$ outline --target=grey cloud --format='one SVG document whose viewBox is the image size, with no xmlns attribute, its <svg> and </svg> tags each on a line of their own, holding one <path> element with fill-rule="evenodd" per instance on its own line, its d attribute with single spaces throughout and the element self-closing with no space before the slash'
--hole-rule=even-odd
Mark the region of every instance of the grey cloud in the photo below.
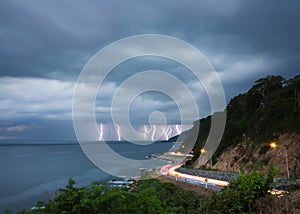
<svg viewBox="0 0 300 214">
<path fill-rule="evenodd" d="M 7 127 L 6 130 L 8 132 L 18 132 L 23 131 L 29 128 L 29 126 L 23 124 L 21 125 L 16 125 Z"/>
<path fill-rule="evenodd" d="M 2 0 L 0 10 L 0 108 L 1 120 L 12 119 L 10 123 L 4 123 L 6 128 L 15 124 L 23 124 L 19 120 L 40 120 L 53 121 L 58 118 L 70 120 L 73 87 L 83 67 L 93 55 L 102 48 L 119 39 L 137 34 L 152 33 L 174 36 L 184 40 L 198 48 L 203 52 L 219 74 L 228 100 L 239 93 L 246 91 L 259 78 L 272 74 L 289 78 L 299 73 L 300 45 L 299 13 L 300 3 L 295 1 L 284 2 L 280 1 L 239 0 L 219 1 L 214 0 L 200 1 L 193 0 L 185 1 L 146 1 L 134 0 L 129 2 L 116 0 L 79 2 L 64 0 L 45 1 L 33 0 L 24 1 L 10 0 Z M 107 78 L 97 101 L 97 116 L 105 122 L 110 122 L 109 112 L 112 96 L 119 85 L 131 75 L 144 70 L 161 70 L 171 73 L 184 82 L 189 89 L 194 92 L 203 117 L 210 113 L 208 99 L 203 87 L 194 82 L 194 77 L 188 73 L 186 69 L 178 63 L 153 57 L 142 57 L 122 63 L 113 70 Z M 162 110 L 175 123 L 178 116 L 177 106 L 166 97 L 155 93 L 146 93 L 133 102 L 131 118 L 137 123 L 148 120 L 147 116 L 154 110 Z M 34 134 L 32 129 L 25 129 L 23 134 L 28 133 Z M 176 91 L 176 86 L 171 85 L 172 89 Z M 145 112 L 135 111 L 142 108 Z M 64 123 L 61 127 L 66 127 L 68 123 Z M 0 133 L 0 136 L 5 137 L 5 133 Z M 45 127 L 47 122 L 41 122 Z M 189 103 L 185 108 L 187 112 Z M 46 133 L 47 127 L 42 132 Z"/>
<path fill-rule="evenodd" d="M 55 116 L 62 119 L 71 119 L 72 96 L 73 92 L 74 84 L 73 82 L 65 82 L 57 80 L 53 80 L 38 78 L 26 78 L 4 77 L 0 79 L 0 114 L 2 120 L 10 119 L 13 120 L 29 117 L 34 118 L 52 118 Z"/>
<path fill-rule="evenodd" d="M 1 9 L 1 38 L 2 42 L 1 51 L 1 71 L 3 75 L 48 76 L 63 78 L 62 74 L 74 76 L 78 75 L 86 60 L 102 47 L 118 39 L 128 36 L 143 33 L 159 33 L 172 35 L 188 41 L 202 50 L 210 59 L 218 55 L 225 54 L 228 61 L 258 57 L 262 55 L 270 55 L 270 64 L 282 57 L 286 58 L 295 56 L 299 57 L 298 53 L 300 32 L 297 23 L 299 19 L 299 3 L 295 2 L 265 1 L 228 1 L 224 2 L 214 1 L 163 2 L 159 1 L 133 1 L 129 4 L 122 1 L 97 1 L 86 3 L 81 2 L 59 1 L 40 2 L 32 0 L 24 2 L 10 1 L 3 1 Z M 290 70 L 294 70 L 296 65 L 290 65 L 288 61 L 281 64 L 274 72 L 280 72 L 285 66 Z"/>
</svg>

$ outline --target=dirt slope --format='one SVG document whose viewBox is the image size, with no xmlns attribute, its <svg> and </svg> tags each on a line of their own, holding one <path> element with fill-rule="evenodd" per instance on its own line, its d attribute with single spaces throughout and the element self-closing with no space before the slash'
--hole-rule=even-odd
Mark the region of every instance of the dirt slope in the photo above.
<svg viewBox="0 0 300 214">
<path fill-rule="evenodd" d="M 287 177 L 286 163 L 285 154 L 285 148 L 288 155 L 288 161 L 289 169 L 291 176 L 300 176 L 300 134 L 283 134 L 279 136 L 278 141 L 276 141 L 279 147 L 275 149 L 270 149 L 267 142 L 256 146 L 254 142 L 246 141 L 241 143 L 237 146 L 228 148 L 218 159 L 214 167 L 222 171 L 228 171 L 237 172 L 241 170 L 248 172 L 251 170 L 255 169 L 259 171 L 265 171 L 271 163 L 274 163 L 274 166 L 280 170 L 279 177 Z"/>
</svg>

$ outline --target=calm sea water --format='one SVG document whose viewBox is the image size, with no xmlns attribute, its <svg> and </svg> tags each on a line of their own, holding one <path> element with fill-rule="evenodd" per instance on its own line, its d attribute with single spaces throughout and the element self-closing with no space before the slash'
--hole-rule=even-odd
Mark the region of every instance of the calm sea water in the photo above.
<svg viewBox="0 0 300 214">
<path fill-rule="evenodd" d="M 73 178 L 78 186 L 89 185 L 94 180 L 103 180 L 112 179 L 112 177 L 93 165 L 83 153 L 78 143 L 74 142 L 63 143 L 59 142 L 51 143 L 33 143 L 29 144 L 12 142 L 2 142 L 0 145 L 0 210 L 1 214 L 6 208 L 13 212 L 34 206 L 37 200 L 46 201 L 53 198 L 56 190 L 65 187 L 69 178 Z M 145 146 L 140 146 L 125 142 L 109 142 L 110 147 L 123 156 L 136 159 L 143 159 L 147 156 L 156 153 L 168 151 L 173 144 L 171 143 L 155 143 Z"/>
</svg>

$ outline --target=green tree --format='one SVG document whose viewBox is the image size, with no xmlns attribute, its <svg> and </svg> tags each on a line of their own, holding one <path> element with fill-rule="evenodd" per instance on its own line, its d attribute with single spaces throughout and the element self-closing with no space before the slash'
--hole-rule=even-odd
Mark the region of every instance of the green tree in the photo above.
<svg viewBox="0 0 300 214">
<path fill-rule="evenodd" d="M 240 213 L 251 212 L 255 211 L 255 204 L 257 200 L 264 197 L 269 194 L 268 191 L 270 189 L 273 182 L 273 172 L 271 169 L 268 177 L 266 177 L 262 174 L 253 172 L 248 174 L 242 174 L 228 186 L 218 194 L 213 195 L 209 200 L 207 209 L 209 209 L 211 213 L 220 213 L 218 212 L 227 213 Z"/>
</svg>

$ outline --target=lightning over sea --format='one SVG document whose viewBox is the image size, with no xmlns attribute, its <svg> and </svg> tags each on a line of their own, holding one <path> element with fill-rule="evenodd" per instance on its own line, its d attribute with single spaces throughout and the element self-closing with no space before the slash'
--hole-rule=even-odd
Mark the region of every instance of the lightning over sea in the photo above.
<svg viewBox="0 0 300 214">
<path fill-rule="evenodd" d="M 0 163 L 7 163 L 7 167 L 1 168 L 5 172 L 5 176 L 0 176 L 0 187 L 1 191 L 0 196 L 0 208 L 12 210 L 14 212 L 25 208 L 29 209 L 34 205 L 36 201 L 44 201 L 48 199 L 44 192 L 47 191 L 48 195 L 54 195 L 58 188 L 64 188 L 68 179 L 73 178 L 78 186 L 84 186 L 89 185 L 92 180 L 100 180 L 119 179 L 105 172 L 94 165 L 84 154 L 77 140 L 71 141 L 65 141 L 45 142 L 41 141 L 19 142 L 15 140 L 11 142 L 3 142 L 0 146 Z M 142 124 L 134 127 L 140 142 L 135 143 L 126 140 L 121 136 L 128 131 L 128 127 L 120 124 L 115 125 L 111 124 L 98 124 L 98 136 L 97 143 L 101 144 L 101 142 L 106 141 L 110 148 L 119 155 L 134 160 L 142 160 L 149 159 L 152 155 L 167 152 L 176 144 L 171 138 L 180 134 L 191 127 L 189 125 L 183 126 L 177 124 L 164 126 L 162 125 L 152 125 Z M 30 172 L 30 179 L 24 180 L 24 176 Z M 16 184 L 21 184 L 23 189 L 20 189 Z M 121 170 L 118 166 L 114 165 L 116 170 Z M 96 152 L 101 156 L 101 151 Z M 108 157 L 105 153 L 103 157 Z"/>
<path fill-rule="evenodd" d="M 193 126 L 189 125 L 172 124 L 168 125 L 155 125 L 143 124 L 141 125 L 137 125 L 134 127 L 135 131 L 135 135 L 137 135 L 139 140 L 150 141 L 154 142 L 155 141 L 167 141 L 171 138 L 175 136 L 179 135 L 183 132 L 191 128 Z M 123 126 L 119 124 L 114 125 L 112 124 L 106 124 L 100 123 L 99 125 L 98 123 L 99 137 L 99 141 L 123 141 L 123 135 L 126 130 L 128 130 L 128 127 Z"/>
</svg>

